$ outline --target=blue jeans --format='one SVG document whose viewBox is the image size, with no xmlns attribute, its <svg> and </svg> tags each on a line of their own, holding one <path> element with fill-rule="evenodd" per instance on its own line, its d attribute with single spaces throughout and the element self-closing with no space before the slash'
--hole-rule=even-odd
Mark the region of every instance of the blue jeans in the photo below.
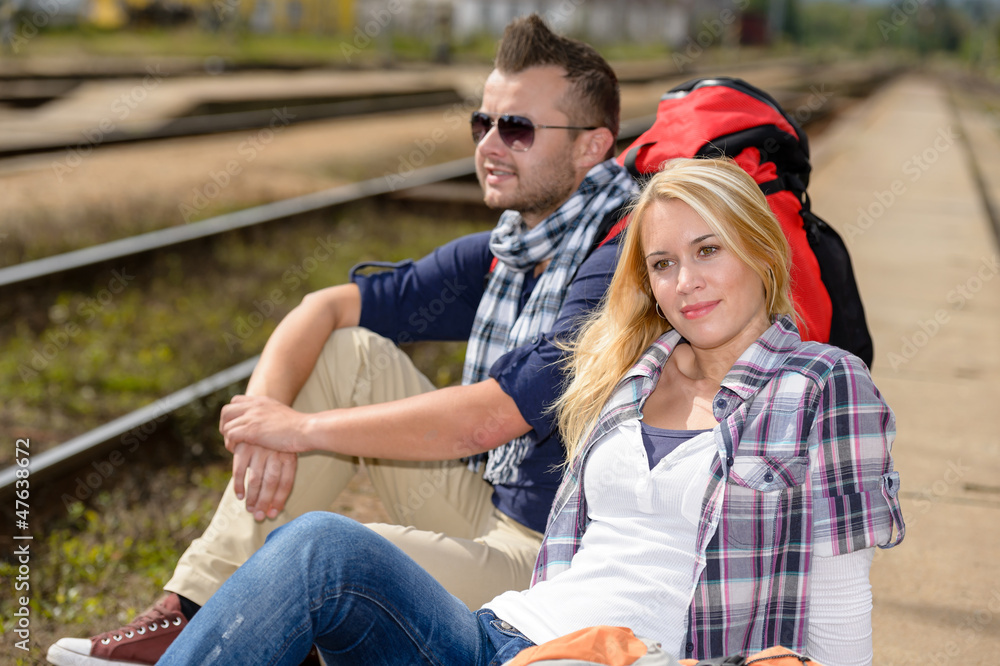
<svg viewBox="0 0 1000 666">
<path fill-rule="evenodd" d="M 243 564 L 197 614 L 157 664 L 299 665 L 315 642 L 327 664 L 377 665 L 396 664 L 455 664 L 483 666 L 503 663 L 533 643 L 485 609 L 475 614 L 404 553 L 381 536 L 352 520 L 332 513 L 310 512 L 271 533 L 263 547 Z"/>
</svg>

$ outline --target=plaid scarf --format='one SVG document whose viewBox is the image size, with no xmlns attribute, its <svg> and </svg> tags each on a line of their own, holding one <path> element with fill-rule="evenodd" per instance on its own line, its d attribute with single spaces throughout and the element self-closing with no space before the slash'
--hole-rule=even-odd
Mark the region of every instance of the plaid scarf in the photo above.
<svg viewBox="0 0 1000 666">
<path fill-rule="evenodd" d="M 467 349 L 463 373 L 463 385 L 485 380 L 492 365 L 500 356 L 551 330 L 561 309 L 570 282 L 593 245 L 596 233 L 604 217 L 630 199 L 637 188 L 626 170 L 613 160 L 607 160 L 591 169 L 575 193 L 558 209 L 534 228 L 527 227 L 520 213 L 510 210 L 504 212 L 491 236 L 490 249 L 499 262 L 492 272 L 476 313 Z M 484 478 L 494 484 L 511 483 L 517 480 L 518 467 L 536 439 L 531 432 L 489 452 Z M 522 311 L 517 314 L 526 273 L 547 258 L 551 261 L 533 289 Z M 470 458 L 470 466 L 477 469 L 484 456 Z"/>
</svg>

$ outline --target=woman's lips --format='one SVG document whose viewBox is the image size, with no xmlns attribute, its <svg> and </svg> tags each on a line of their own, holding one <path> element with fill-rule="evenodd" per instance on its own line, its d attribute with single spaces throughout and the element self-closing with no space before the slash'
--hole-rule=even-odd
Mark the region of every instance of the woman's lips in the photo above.
<svg viewBox="0 0 1000 666">
<path fill-rule="evenodd" d="M 687 320 L 695 319 L 703 317 L 710 313 L 716 307 L 720 301 L 716 299 L 715 301 L 703 302 L 698 303 L 681 308 L 681 313 Z"/>
</svg>

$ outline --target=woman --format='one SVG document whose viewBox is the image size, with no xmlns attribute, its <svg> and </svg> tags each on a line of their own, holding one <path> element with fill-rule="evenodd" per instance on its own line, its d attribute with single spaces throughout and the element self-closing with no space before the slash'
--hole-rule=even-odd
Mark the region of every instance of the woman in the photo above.
<svg viewBox="0 0 1000 666">
<path fill-rule="evenodd" d="M 403 553 L 361 525 L 333 514 L 310 514 L 275 532 L 265 545 L 204 607 L 159 663 L 189 663 L 209 657 L 212 663 L 299 663 L 314 641 L 329 663 L 372 664 L 405 663 L 502 664 L 524 648 L 596 624 L 626 625 L 681 657 L 703 658 L 754 652 L 776 643 L 806 653 L 831 666 L 872 662 L 869 571 L 874 545 L 893 546 L 903 538 L 903 524 L 896 495 L 899 484 L 889 453 L 895 421 L 860 360 L 837 348 L 799 340 L 788 294 L 788 246 L 757 185 L 735 163 L 719 160 L 676 160 L 651 179 L 636 205 L 606 301 L 581 331 L 570 360 L 570 384 L 556 406 L 566 442 L 572 442 L 567 471 L 551 515 L 531 589 L 499 595 L 476 614 L 469 611 Z"/>
</svg>

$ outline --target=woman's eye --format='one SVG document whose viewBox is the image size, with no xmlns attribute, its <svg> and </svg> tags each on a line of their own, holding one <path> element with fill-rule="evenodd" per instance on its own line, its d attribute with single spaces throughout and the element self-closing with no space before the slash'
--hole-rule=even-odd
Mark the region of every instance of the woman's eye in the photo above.
<svg viewBox="0 0 1000 666">
<path fill-rule="evenodd" d="M 672 260 L 662 259 L 654 263 L 654 268 L 662 270 L 668 268 L 673 265 Z"/>
<path fill-rule="evenodd" d="M 699 249 L 699 254 L 702 256 L 710 256 L 714 254 L 718 251 L 718 246 L 706 246 Z"/>
</svg>

